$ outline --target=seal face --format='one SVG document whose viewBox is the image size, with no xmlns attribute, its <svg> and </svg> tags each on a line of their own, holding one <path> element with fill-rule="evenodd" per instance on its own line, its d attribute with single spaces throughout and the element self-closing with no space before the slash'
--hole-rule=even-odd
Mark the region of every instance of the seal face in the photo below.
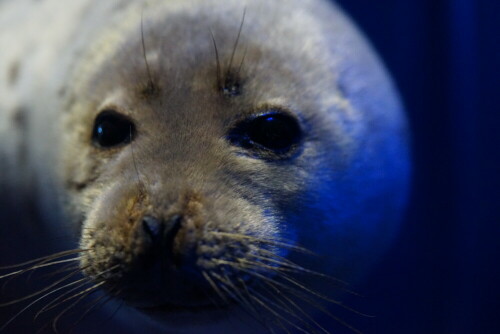
<svg viewBox="0 0 500 334">
<path fill-rule="evenodd" d="M 242 323 L 241 332 L 258 333 L 265 331 L 324 329 L 314 319 L 314 300 L 335 301 L 320 291 L 342 290 L 341 282 L 332 288 L 332 277 L 349 281 L 358 280 L 391 241 L 406 196 L 408 164 L 405 124 L 400 105 L 381 66 L 346 18 L 336 8 L 322 1 L 190 1 L 181 3 L 173 1 L 123 2 L 119 10 L 96 6 L 108 14 L 85 37 L 65 78 L 59 111 L 52 120 L 61 131 L 58 167 L 52 170 L 63 208 L 63 219 L 80 232 L 80 271 L 97 287 L 155 320 L 161 328 L 193 331 L 227 328 L 243 312 L 258 322 L 254 329 Z"/>
</svg>

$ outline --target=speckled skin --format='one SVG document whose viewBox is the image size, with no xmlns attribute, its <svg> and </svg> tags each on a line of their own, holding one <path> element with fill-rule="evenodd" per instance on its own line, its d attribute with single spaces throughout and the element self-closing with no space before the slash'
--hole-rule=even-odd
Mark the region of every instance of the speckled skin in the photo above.
<svg viewBox="0 0 500 334">
<path fill-rule="evenodd" d="M 62 230 L 78 231 L 81 247 L 90 249 L 80 261 L 87 276 L 96 279 L 100 273 L 116 265 L 120 268 L 105 275 L 107 279 L 118 279 L 130 272 L 145 248 L 139 225 L 144 214 L 166 217 L 178 212 L 186 217 L 174 249 L 181 254 L 192 254 L 194 271 L 217 274 L 221 259 L 250 259 L 256 243 L 246 239 L 234 250 L 224 233 L 242 234 L 256 238 L 286 239 L 321 255 L 315 258 L 270 246 L 264 250 L 286 256 L 302 266 L 351 282 L 358 282 L 383 253 L 394 236 L 407 195 L 409 163 L 404 113 L 385 70 L 365 41 L 337 7 L 319 0 L 100 1 L 77 0 L 69 1 L 0 1 L 0 170 L 0 186 L 22 205 L 32 205 L 38 213 L 35 225 L 49 235 Z M 263 159 L 230 144 L 225 137 L 237 121 L 271 107 L 285 109 L 299 118 L 304 135 L 299 151 L 285 159 Z M 154 332 L 208 333 L 236 328 L 238 333 L 261 333 L 267 330 L 241 320 L 241 311 L 232 308 L 193 314 L 155 315 Z M 110 107 L 130 117 L 137 126 L 137 136 L 131 145 L 105 151 L 92 145 L 91 136 L 95 116 Z M 149 276 L 130 298 L 134 305 L 154 305 L 163 301 L 188 303 L 183 291 L 191 289 L 180 278 L 158 283 Z M 227 68 L 244 10 L 245 20 L 235 57 L 238 62 L 246 55 L 240 74 L 242 95 L 226 98 L 217 90 L 216 59 L 210 30 L 214 35 L 222 67 Z M 147 318 L 126 307 L 113 322 L 116 326 L 133 318 L 137 328 L 149 326 Z M 304 278 L 313 288 L 330 290 L 324 281 Z M 145 51 L 150 74 L 144 60 L 141 36 L 141 16 L 143 22 Z M 161 284 L 170 286 L 165 293 Z"/>
</svg>

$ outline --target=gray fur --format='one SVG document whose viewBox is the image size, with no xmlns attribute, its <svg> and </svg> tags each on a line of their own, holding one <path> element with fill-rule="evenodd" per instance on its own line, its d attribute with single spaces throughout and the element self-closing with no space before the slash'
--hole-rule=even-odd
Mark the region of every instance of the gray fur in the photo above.
<svg viewBox="0 0 500 334">
<path fill-rule="evenodd" d="M 92 249 L 81 257 L 85 274 L 99 282 L 99 274 L 116 265 L 120 268 L 103 276 L 110 279 L 125 276 L 143 250 L 139 219 L 148 214 L 165 217 L 179 212 L 187 216 L 184 243 L 176 246 L 180 253 L 195 252 L 199 270 L 217 273 L 217 260 L 251 259 L 256 243 L 246 239 L 238 252 L 233 251 L 227 238 L 213 232 L 243 234 L 256 238 L 287 239 L 323 256 L 321 260 L 290 252 L 290 258 L 308 268 L 352 282 L 359 281 L 389 245 L 397 229 L 400 214 L 406 199 L 409 166 L 404 113 L 388 77 L 374 53 L 338 7 L 320 0 L 233 0 L 69 1 L 46 0 L 40 2 L 24 1 L 0 2 L 0 165 L 5 172 L 0 179 L 1 187 L 33 199 L 40 211 L 39 225 L 46 231 L 73 230 L 81 234 L 80 247 Z M 259 159 L 230 144 L 224 137 L 237 121 L 271 106 L 285 109 L 301 118 L 305 134 L 301 150 L 295 157 L 278 161 Z M 131 145 L 109 150 L 97 149 L 91 142 L 93 123 L 98 113 L 110 107 L 134 119 L 138 133 Z M 229 63 L 244 10 L 245 20 L 233 64 L 245 59 L 241 70 L 242 94 L 228 98 L 217 91 L 216 59 L 210 30 L 216 42 L 223 75 Z M 193 332 L 228 329 L 238 319 L 231 310 L 207 322 L 207 315 L 189 321 L 156 316 L 159 328 Z M 155 304 L 156 299 L 139 289 L 138 305 Z M 181 297 L 166 291 L 162 299 L 177 303 Z M 251 329 L 243 321 L 238 331 L 261 333 L 264 329 Z M 172 281 L 171 290 L 184 290 L 184 282 Z M 312 287 L 325 288 L 325 283 L 307 278 Z M 269 247 L 265 250 L 287 256 L 287 251 Z M 143 56 L 143 41 L 147 60 Z"/>
</svg>

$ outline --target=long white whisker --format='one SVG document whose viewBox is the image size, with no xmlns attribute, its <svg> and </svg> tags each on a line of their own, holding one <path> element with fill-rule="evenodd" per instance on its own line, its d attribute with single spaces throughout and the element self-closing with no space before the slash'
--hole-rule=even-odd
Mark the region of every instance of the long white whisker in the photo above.
<svg viewBox="0 0 500 334">
<path fill-rule="evenodd" d="M 29 304 L 20 311 L 15 315 L 8 320 L 1 328 L 0 326 L 0 332 L 2 331 L 20 315 L 23 313 L 35 304 L 47 297 L 63 289 L 76 284 L 85 280 L 88 280 L 88 278 L 85 278 L 78 280 L 55 289 L 40 297 L 35 300 Z"/>
<path fill-rule="evenodd" d="M 42 257 L 31 260 L 13 265 L 6 266 L 0 267 L 0 270 L 4 270 L 9 269 L 20 267 L 30 264 L 55 259 L 66 256 L 87 251 L 89 250 L 87 249 L 77 249 L 73 250 L 70 250 L 57 253 Z"/>
<path fill-rule="evenodd" d="M 37 269 L 51 266 L 63 263 L 72 262 L 80 260 L 80 257 L 76 257 L 78 258 L 75 258 L 63 260 L 51 262 L 38 265 L 25 269 L 20 270 L 4 275 L 0 276 L 0 280 L 1 279 L 15 275 L 22 274 L 29 271 Z"/>
</svg>

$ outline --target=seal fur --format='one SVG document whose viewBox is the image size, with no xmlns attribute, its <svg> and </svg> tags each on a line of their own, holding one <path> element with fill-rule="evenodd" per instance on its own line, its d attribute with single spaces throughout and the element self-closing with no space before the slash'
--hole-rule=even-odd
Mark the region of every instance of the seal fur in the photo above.
<svg viewBox="0 0 500 334">
<path fill-rule="evenodd" d="M 292 310 L 275 306 L 290 301 L 264 291 L 262 285 L 291 292 L 282 286 L 285 272 L 318 272 L 352 282 L 360 279 L 389 244 L 396 230 L 407 187 L 408 161 L 405 118 L 390 81 L 372 51 L 337 7 L 322 1 L 120 1 L 102 3 L 81 0 L 65 6 L 66 15 L 60 15 L 58 1 L 0 3 L 0 27 L 11 25 L 9 34 L 2 32 L 0 46 L 8 52 L 0 54 L 1 119 L 0 150 L 8 176 L 2 177 L 2 187 L 19 196 L 19 202 L 33 201 L 36 208 L 36 225 L 50 235 L 62 230 L 77 231 L 82 252 L 79 258 L 81 271 L 95 284 L 132 306 L 123 312 L 139 309 L 155 320 L 158 331 L 220 331 L 248 312 L 251 318 L 237 323 L 239 331 L 255 332 L 305 329 L 313 333 L 315 322 L 285 321 L 283 316 Z M 300 144 L 287 156 L 247 149 L 228 141 L 228 134 L 242 121 L 273 110 L 295 117 L 303 132 Z M 132 120 L 137 130 L 129 144 L 105 150 L 93 144 L 91 138 L 96 116 L 109 109 Z M 179 229 L 169 245 L 168 256 L 172 266 L 162 277 L 157 253 L 152 253 L 142 225 L 148 215 L 166 222 L 182 216 Z M 311 289 L 334 289 L 314 274 L 303 278 Z M 28 12 L 30 20 L 16 23 L 14 12 Z M 302 254 L 300 246 L 325 257 L 317 258 Z M 213 308 L 211 300 L 220 298 L 221 309 Z M 47 33 L 31 37 L 42 26 Z M 247 328 L 248 322 L 257 322 L 256 328 Z M 196 317 L 185 316 L 196 311 Z"/>
</svg>

